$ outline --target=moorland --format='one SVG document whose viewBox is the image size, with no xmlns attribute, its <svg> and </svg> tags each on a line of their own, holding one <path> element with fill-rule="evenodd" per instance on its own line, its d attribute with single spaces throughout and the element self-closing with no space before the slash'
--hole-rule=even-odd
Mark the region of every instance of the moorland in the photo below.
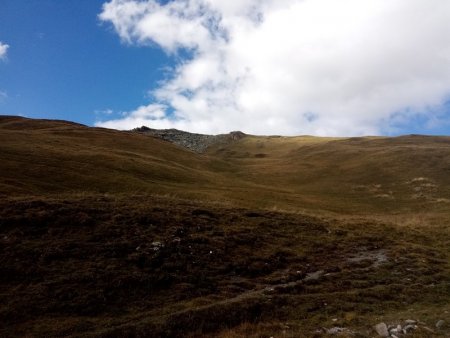
<svg viewBox="0 0 450 338">
<path fill-rule="evenodd" d="M 0 337 L 323 337 L 333 335 L 353 337 L 378 337 L 374 326 L 380 323 L 405 328 L 405 320 L 416 321 L 403 337 L 449 337 L 450 331 L 450 137 L 414 135 L 391 137 L 326 138 L 307 136 L 257 136 L 233 133 L 210 140 L 197 151 L 143 129 L 123 131 L 89 127 L 72 122 L 0 116 Z"/>
</svg>

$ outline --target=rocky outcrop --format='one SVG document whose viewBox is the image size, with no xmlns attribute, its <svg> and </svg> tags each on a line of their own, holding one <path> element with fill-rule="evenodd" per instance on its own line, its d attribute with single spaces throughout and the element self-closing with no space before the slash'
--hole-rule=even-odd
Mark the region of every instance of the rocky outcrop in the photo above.
<svg viewBox="0 0 450 338">
<path fill-rule="evenodd" d="M 226 143 L 236 141 L 246 136 L 247 135 L 239 131 L 230 132 L 229 134 L 211 135 L 191 133 L 175 129 L 153 129 L 143 126 L 142 127 L 133 129 L 132 131 L 153 136 L 167 141 L 186 148 L 198 153 L 203 153 L 211 146 L 220 143 Z"/>
<path fill-rule="evenodd" d="M 425 323 L 417 320 L 407 319 L 401 323 L 397 323 L 392 325 L 389 325 L 383 322 L 379 323 L 373 327 L 373 331 L 375 331 L 377 337 L 392 338 L 411 337 L 415 336 L 424 337 L 430 337 L 440 333 L 446 333 L 442 331 L 445 325 L 445 320 L 438 320 L 436 324 L 437 331 L 433 330 Z M 355 337 L 374 337 L 370 331 L 364 332 L 353 331 L 352 329 L 344 327 L 335 326 L 331 328 L 322 327 L 321 329 L 316 330 L 316 334 L 325 334 L 329 336 L 336 335 L 334 336 Z M 333 321 L 339 321 L 336 317 Z"/>
</svg>

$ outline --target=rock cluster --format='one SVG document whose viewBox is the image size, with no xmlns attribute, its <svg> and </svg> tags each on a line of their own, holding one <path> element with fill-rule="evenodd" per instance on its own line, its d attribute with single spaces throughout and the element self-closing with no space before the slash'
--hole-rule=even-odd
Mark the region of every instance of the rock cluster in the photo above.
<svg viewBox="0 0 450 338">
<path fill-rule="evenodd" d="M 149 135 L 159 138 L 191 150 L 198 153 L 203 153 L 211 146 L 217 143 L 235 141 L 247 136 L 244 133 L 237 131 L 232 132 L 228 134 L 210 135 L 191 133 L 175 129 L 153 129 L 143 126 L 142 127 L 133 129 L 132 131 Z"/>
<path fill-rule="evenodd" d="M 379 337 L 390 338 L 400 338 L 410 336 L 412 337 L 414 332 L 421 332 L 421 334 L 427 336 L 431 334 L 434 334 L 446 328 L 446 322 L 443 320 L 438 320 L 435 325 L 435 329 L 431 328 L 424 323 L 420 321 L 409 319 L 400 324 L 390 325 L 382 322 L 372 327 Z M 315 333 L 330 335 L 343 336 L 368 337 L 367 334 L 354 331 L 348 328 L 336 326 L 329 328 L 322 328 Z M 337 319 L 333 319 L 333 321 L 337 321 Z"/>
<path fill-rule="evenodd" d="M 397 338 L 404 337 L 418 330 L 429 333 L 434 333 L 434 330 L 430 328 L 424 323 L 419 321 L 409 319 L 400 324 L 392 325 L 388 325 L 385 323 L 380 323 L 374 326 L 374 329 L 379 337 L 393 338 Z M 445 326 L 445 322 L 443 320 L 439 320 L 436 324 L 436 329 L 440 330 Z"/>
</svg>

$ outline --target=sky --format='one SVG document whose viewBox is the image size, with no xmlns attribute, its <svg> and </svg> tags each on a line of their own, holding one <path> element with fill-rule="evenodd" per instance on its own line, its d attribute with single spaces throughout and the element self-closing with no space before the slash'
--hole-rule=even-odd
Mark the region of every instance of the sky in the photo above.
<svg viewBox="0 0 450 338">
<path fill-rule="evenodd" d="M 38 118 L 70 120 L 88 125 L 127 130 L 144 125 L 154 128 L 173 128 L 202 133 L 225 133 L 235 130 L 262 135 L 292 135 L 343 136 L 419 134 L 450 135 L 450 0 L 179 0 L 162 1 L 150 0 L 0 0 L 0 114 Z"/>
</svg>

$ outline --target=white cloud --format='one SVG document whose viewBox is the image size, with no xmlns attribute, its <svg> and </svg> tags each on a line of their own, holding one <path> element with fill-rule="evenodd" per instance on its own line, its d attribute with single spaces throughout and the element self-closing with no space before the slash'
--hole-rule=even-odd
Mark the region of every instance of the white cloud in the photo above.
<svg viewBox="0 0 450 338">
<path fill-rule="evenodd" d="M 97 110 L 93 112 L 97 115 L 111 115 L 115 112 L 111 109 L 105 109 L 101 110 Z"/>
<path fill-rule="evenodd" d="M 151 104 L 146 106 L 142 106 L 138 108 L 134 111 L 130 113 L 124 113 L 122 118 L 118 120 L 112 120 L 104 122 L 97 123 L 97 125 L 108 128 L 117 129 L 133 129 L 133 128 L 155 123 L 161 124 L 166 128 L 170 128 L 170 122 L 165 111 L 166 107 L 162 105 L 158 104 Z M 113 111 L 108 110 L 109 113 Z"/>
<path fill-rule="evenodd" d="M 8 97 L 8 96 L 7 92 L 0 90 L 0 102 L 1 102 L 7 99 Z"/>
<path fill-rule="evenodd" d="M 7 51 L 9 47 L 9 45 L 5 44 L 0 41 L 0 59 L 4 59 L 6 57 Z"/>
<path fill-rule="evenodd" d="M 197 132 L 216 133 L 239 129 L 249 133 L 274 134 L 356 135 L 381 133 L 391 128 L 391 124 L 401 116 L 404 124 L 421 114 L 433 121 L 442 113 L 441 105 L 450 97 L 450 4 L 447 0 L 229 0 L 175 0 L 162 4 L 154 0 L 113 0 L 104 4 L 100 19 L 111 23 L 123 41 L 140 45 L 158 46 L 170 54 L 186 49 L 191 51 L 192 57 L 181 61 L 175 68 L 171 77 L 152 93 L 155 101 L 149 105 L 141 107 L 120 119 L 97 123 L 103 126 L 121 129 L 127 129 L 142 125 L 158 128 L 173 127 Z"/>
</svg>

